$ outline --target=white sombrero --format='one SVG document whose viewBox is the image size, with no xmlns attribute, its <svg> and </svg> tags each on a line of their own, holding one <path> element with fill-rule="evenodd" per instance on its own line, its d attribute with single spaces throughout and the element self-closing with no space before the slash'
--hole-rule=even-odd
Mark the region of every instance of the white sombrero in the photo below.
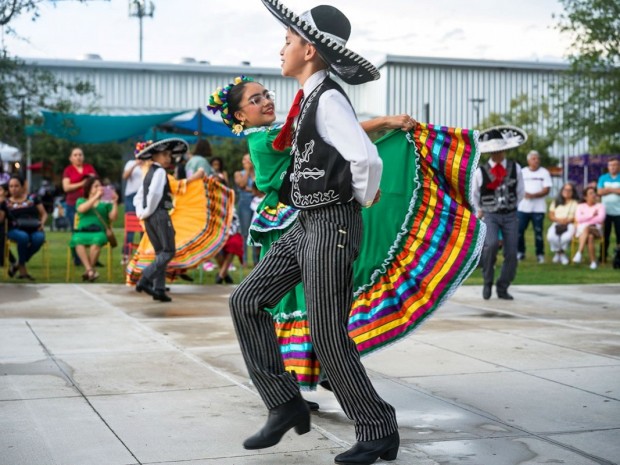
<svg viewBox="0 0 620 465">
<path fill-rule="evenodd" d="M 351 32 L 351 26 L 349 21 L 343 13 L 335 7 L 327 5 L 319 5 L 303 13 L 299 16 L 285 6 L 278 0 L 262 0 L 264 4 L 273 15 L 286 27 L 290 27 L 306 40 L 314 45 L 320 55 L 335 73 L 344 81 L 349 84 L 356 85 L 379 79 L 380 75 L 378 69 L 367 60 L 356 53 L 346 48 L 346 44 Z"/>
<path fill-rule="evenodd" d="M 188 151 L 189 149 L 187 142 L 179 138 L 169 138 L 154 142 L 150 141 L 144 142 L 140 142 L 136 145 L 135 156 L 136 159 L 150 159 L 155 153 L 169 151 L 172 153 L 173 157 L 176 156 L 182 155 Z"/>
<path fill-rule="evenodd" d="M 480 153 L 491 153 L 509 150 L 521 146 L 526 142 L 528 137 L 526 132 L 521 128 L 505 125 L 503 126 L 497 126 L 480 131 L 479 138 L 479 147 Z"/>
</svg>

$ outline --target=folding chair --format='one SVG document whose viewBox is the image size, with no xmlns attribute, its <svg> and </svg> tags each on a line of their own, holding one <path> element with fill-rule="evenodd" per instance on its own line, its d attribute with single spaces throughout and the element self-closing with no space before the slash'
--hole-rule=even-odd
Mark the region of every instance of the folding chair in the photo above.
<svg viewBox="0 0 620 465">
<path fill-rule="evenodd" d="M 66 282 L 73 282 L 74 260 L 71 247 L 67 247 L 67 252 L 66 275 Z M 102 251 L 107 248 L 107 278 L 108 282 L 112 282 L 112 248 L 108 242 L 102 247 Z"/>
<path fill-rule="evenodd" d="M 599 241 L 600 250 L 599 251 L 599 255 L 602 259 L 601 263 L 606 263 L 606 258 L 603 254 L 605 249 L 605 241 L 603 232 L 601 231 L 600 237 L 596 238 L 594 242 Z M 574 235 L 571 240 L 571 250 L 570 257 L 571 261 L 575 254 L 579 244 L 579 237 Z M 575 221 L 575 231 L 577 231 L 577 224 Z M 593 258 L 598 259 L 598 257 L 590 257 L 591 261 Z"/>
<path fill-rule="evenodd" d="M 138 249 L 138 244 L 135 243 L 135 235 L 134 237 L 134 241 L 130 242 L 127 241 L 127 237 L 129 233 L 143 233 L 144 231 L 142 224 L 138 218 L 135 212 L 126 212 L 124 218 L 125 228 L 124 233 L 123 244 L 123 248 L 127 247 L 126 251 L 128 256 L 133 255 L 134 251 Z M 123 254 L 126 252 L 123 250 Z"/>
</svg>

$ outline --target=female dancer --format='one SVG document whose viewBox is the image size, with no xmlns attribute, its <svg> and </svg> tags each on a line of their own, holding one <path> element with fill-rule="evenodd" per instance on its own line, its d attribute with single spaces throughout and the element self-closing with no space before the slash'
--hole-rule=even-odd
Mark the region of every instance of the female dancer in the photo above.
<svg viewBox="0 0 620 465">
<path fill-rule="evenodd" d="M 416 124 L 407 114 L 376 119 L 361 124 L 367 132 L 400 128 L 404 131 L 393 131 L 376 143 L 384 163 L 380 202 L 364 211 L 364 237 L 355 269 L 355 297 L 349 319 L 349 333 L 363 356 L 408 334 L 432 313 L 474 269 L 478 261 L 483 237 L 483 227 L 471 212 L 469 190 L 478 155 L 473 134 L 466 130 L 434 127 L 429 125 Z M 245 131 L 256 174 L 256 187 L 265 194 L 250 230 L 250 240 L 261 245 L 261 256 L 292 225 L 297 211 L 281 203 L 278 196 L 284 175 L 290 163 L 290 151 L 277 151 L 271 146 L 281 127 L 275 125 L 274 94 L 250 78 L 241 75 L 225 88 L 218 88 L 210 98 L 208 109 L 219 114 L 235 135 Z M 271 309 L 286 369 L 294 373 L 302 390 L 314 390 L 319 380 L 320 366 L 312 348 L 301 284 Z"/>
</svg>

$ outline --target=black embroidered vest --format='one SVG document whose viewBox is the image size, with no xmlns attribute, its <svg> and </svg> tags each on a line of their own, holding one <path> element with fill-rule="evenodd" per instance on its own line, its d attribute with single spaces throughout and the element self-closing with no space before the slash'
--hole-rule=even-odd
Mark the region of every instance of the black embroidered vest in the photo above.
<svg viewBox="0 0 620 465">
<path fill-rule="evenodd" d="M 147 208 L 147 197 L 153 176 L 154 176 L 155 170 L 163 168 L 156 164 L 152 164 L 144 178 L 143 183 L 143 208 Z M 164 187 L 164 192 L 162 197 L 156 209 L 162 209 L 169 210 L 173 208 L 173 204 L 170 187 L 166 175 L 166 181 Z"/>
<path fill-rule="evenodd" d="M 322 94 L 330 89 L 334 89 L 341 93 L 348 99 L 341 87 L 329 78 L 327 78 L 304 100 L 293 139 L 291 154 L 293 161 L 286 172 L 280 192 L 280 199 L 283 203 L 293 206 L 298 209 L 312 209 L 340 203 L 347 203 L 353 199 L 352 175 L 350 165 L 334 147 L 326 143 L 318 133 L 316 125 L 316 117 L 319 99 Z"/>
<path fill-rule="evenodd" d="M 503 180 L 502 184 L 495 189 L 490 189 L 486 186 L 494 180 L 493 176 L 490 172 L 491 167 L 489 162 L 479 168 L 482 170 L 482 183 L 480 191 L 480 201 L 482 211 L 488 213 L 508 213 L 516 211 L 518 206 L 517 197 L 517 171 L 515 162 L 511 160 L 506 160 L 506 169 L 507 173 Z"/>
</svg>

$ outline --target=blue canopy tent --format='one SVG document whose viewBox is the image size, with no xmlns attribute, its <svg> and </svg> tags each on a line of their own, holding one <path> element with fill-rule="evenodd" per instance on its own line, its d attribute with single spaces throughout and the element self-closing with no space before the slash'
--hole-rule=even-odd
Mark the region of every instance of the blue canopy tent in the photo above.
<svg viewBox="0 0 620 465">
<path fill-rule="evenodd" d="M 117 142 L 144 136 L 150 128 L 166 122 L 184 112 L 174 112 L 153 114 L 131 115 L 101 115 L 66 113 L 42 111 L 44 121 L 42 125 L 28 128 L 28 134 L 42 132 L 78 143 L 96 143 Z"/>
<path fill-rule="evenodd" d="M 201 109 L 197 109 L 189 118 L 182 117 L 178 117 L 158 126 L 156 130 L 158 138 L 161 131 L 174 134 L 166 134 L 172 136 L 178 136 L 184 133 L 193 136 L 198 139 L 208 136 L 235 138 L 239 136 L 234 135 L 229 128 L 219 118 L 215 121 L 203 113 Z"/>
</svg>

